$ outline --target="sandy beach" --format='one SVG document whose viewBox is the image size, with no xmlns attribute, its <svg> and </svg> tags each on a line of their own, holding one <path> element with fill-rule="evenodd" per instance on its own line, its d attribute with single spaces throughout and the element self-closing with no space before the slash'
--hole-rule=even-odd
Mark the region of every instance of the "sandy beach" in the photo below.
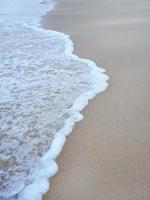
<svg viewBox="0 0 150 200">
<path fill-rule="evenodd" d="M 110 79 L 108 89 L 103 93 L 92 100 L 83 112 L 84 120 L 77 124 L 68 139 L 61 154 L 57 160 L 59 167 L 59 171 L 56 176 L 52 179 L 49 192 L 45 195 L 44 200 L 145 200 L 150 200 L 150 94 L 150 1 L 144 0 L 117 0 L 113 1 L 109 0 L 59 0 L 55 10 L 47 14 L 43 19 L 42 23 L 45 28 L 63 32 L 70 36 L 75 45 L 75 53 L 81 57 L 90 59 L 96 62 L 98 66 L 106 69 Z"/>
</svg>

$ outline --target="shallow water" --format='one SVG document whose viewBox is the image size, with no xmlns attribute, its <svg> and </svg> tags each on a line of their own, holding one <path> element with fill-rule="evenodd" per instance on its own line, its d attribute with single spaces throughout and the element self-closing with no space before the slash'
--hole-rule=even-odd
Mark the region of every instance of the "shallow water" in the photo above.
<svg viewBox="0 0 150 200">
<path fill-rule="evenodd" d="M 42 159 L 46 152 L 50 149 L 55 137 L 56 133 L 66 126 L 66 120 L 70 119 L 74 114 L 72 110 L 72 106 L 77 99 L 84 94 L 88 94 L 80 104 L 87 105 L 87 100 L 100 91 L 104 90 L 107 85 L 106 81 L 107 77 L 99 72 L 97 76 L 91 73 L 93 69 L 88 62 L 77 57 L 71 54 L 72 48 L 72 44 L 66 35 L 56 32 L 43 30 L 37 26 L 39 18 L 47 9 L 47 5 L 39 9 L 42 4 L 38 3 L 33 0 L 29 2 L 24 0 L 21 4 L 18 0 L 13 1 L 13 5 L 7 7 L 7 1 L 0 0 L 2 6 L 0 10 L 2 16 L 0 20 L 0 38 L 1 42 L 0 49 L 0 127 L 0 138 L 1 142 L 0 151 L 0 166 L 1 170 L 0 187 L 0 199 L 30 199 L 25 195 L 19 195 L 26 187 L 34 182 L 40 170 L 44 168 Z M 28 5 L 37 5 L 34 9 L 29 9 Z M 35 10 L 34 14 L 31 18 L 30 11 Z M 51 175 L 48 173 L 42 180 L 46 179 Z M 73 123 L 70 126 L 78 119 L 72 119 Z M 40 11 L 37 15 L 36 8 Z M 76 112 L 81 109 L 75 108 Z M 17 12 L 13 9 L 17 7 Z M 51 161 L 47 160 L 48 165 Z M 23 14 L 20 10 L 24 10 Z M 103 84 L 99 86 L 100 82 Z M 31 197 L 32 200 L 35 198 Z"/>
</svg>

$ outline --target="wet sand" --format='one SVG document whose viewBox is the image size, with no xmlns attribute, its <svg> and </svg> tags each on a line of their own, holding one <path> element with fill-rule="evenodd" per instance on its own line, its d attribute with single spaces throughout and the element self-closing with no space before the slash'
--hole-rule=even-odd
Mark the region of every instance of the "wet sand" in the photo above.
<svg viewBox="0 0 150 200">
<path fill-rule="evenodd" d="M 48 14 L 43 20 L 43 25 L 48 28 L 69 34 L 75 45 L 75 53 L 81 57 L 93 60 L 100 66 L 106 69 L 110 79 L 108 89 L 91 101 L 83 112 L 84 120 L 76 125 L 72 133 L 69 137 L 61 154 L 57 160 L 60 169 L 56 176 L 52 179 L 49 192 L 45 195 L 44 200 L 150 200 L 150 1 L 144 0 L 77 0 L 58 0 L 59 4 L 57 5 L 55 10 Z"/>
</svg>

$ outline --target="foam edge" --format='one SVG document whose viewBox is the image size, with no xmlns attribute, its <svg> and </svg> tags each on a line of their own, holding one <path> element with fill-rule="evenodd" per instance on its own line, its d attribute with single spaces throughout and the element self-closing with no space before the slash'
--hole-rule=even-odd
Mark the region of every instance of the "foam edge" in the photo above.
<svg viewBox="0 0 150 200">
<path fill-rule="evenodd" d="M 54 31 L 46 31 L 52 33 L 61 34 L 64 39 L 66 40 L 65 53 L 67 56 L 71 56 L 73 59 L 77 59 L 82 61 L 84 62 L 90 67 L 91 71 L 91 90 L 79 96 L 75 101 L 73 105 L 70 109 L 69 111 L 70 115 L 70 118 L 65 121 L 65 124 L 63 128 L 58 132 L 57 132 L 51 145 L 51 147 L 49 151 L 41 158 L 41 168 L 33 174 L 33 182 L 29 185 L 24 188 L 24 190 L 19 193 L 19 200 L 41 200 L 43 196 L 49 189 L 49 184 L 50 184 L 48 179 L 56 174 L 58 170 L 58 166 L 55 160 L 61 152 L 66 141 L 67 136 L 71 133 L 75 124 L 76 123 L 82 120 L 83 118 L 82 114 L 80 113 L 88 104 L 88 102 L 98 94 L 102 92 L 106 89 L 108 85 L 107 81 L 110 80 L 108 76 L 104 74 L 105 70 L 101 68 L 100 68 L 92 61 L 87 59 L 83 59 L 78 56 L 73 54 L 73 50 L 74 50 L 73 44 L 68 35 Z M 36 28 L 38 29 L 42 31 L 44 31 L 40 28 Z"/>
</svg>

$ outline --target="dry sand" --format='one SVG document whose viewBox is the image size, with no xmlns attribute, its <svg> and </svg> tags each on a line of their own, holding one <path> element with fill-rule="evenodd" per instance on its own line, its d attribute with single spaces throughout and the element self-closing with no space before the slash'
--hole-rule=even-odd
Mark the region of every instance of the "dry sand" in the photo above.
<svg viewBox="0 0 150 200">
<path fill-rule="evenodd" d="M 104 92 L 91 101 L 87 108 L 83 112 L 84 116 L 84 120 L 75 126 L 73 133 L 69 137 L 61 154 L 57 160 L 60 170 L 53 179 L 50 187 L 50 191 L 45 195 L 44 200 L 150 200 L 150 1 L 146 0 L 60 0 L 54 11 L 48 14 L 43 20 L 43 25 L 47 28 L 64 32 L 70 35 L 75 44 L 75 53 L 85 58 L 89 58 L 95 61 L 100 66 L 107 69 L 107 73 L 110 77 L 109 88 Z"/>
</svg>

